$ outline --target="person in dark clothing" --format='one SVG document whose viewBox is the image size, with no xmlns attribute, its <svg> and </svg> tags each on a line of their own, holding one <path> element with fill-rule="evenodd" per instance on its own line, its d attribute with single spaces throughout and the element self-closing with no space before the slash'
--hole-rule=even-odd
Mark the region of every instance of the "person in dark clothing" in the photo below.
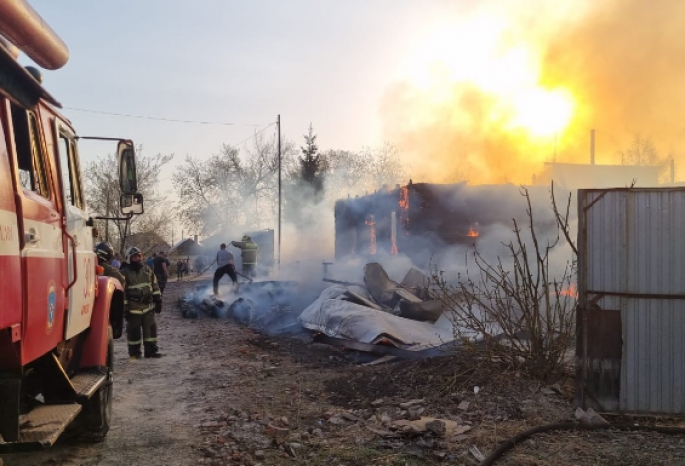
<svg viewBox="0 0 685 466">
<path fill-rule="evenodd" d="M 102 267 L 102 275 L 117 279 L 123 288 L 125 288 L 125 280 L 124 276 L 119 270 L 112 265 L 115 255 L 112 246 L 107 242 L 101 242 L 93 249 L 97 257 L 98 265 Z M 123 333 L 124 309 L 121 307 L 113 305 L 110 310 L 110 324 L 112 328 L 113 336 L 116 339 L 120 338 Z"/>
<path fill-rule="evenodd" d="M 97 257 L 98 263 L 103 269 L 103 275 L 115 278 L 119 281 L 123 288 L 125 286 L 125 281 L 124 277 L 117 268 L 112 265 L 113 260 L 115 256 L 112 246 L 107 242 L 102 242 L 93 249 Z"/>
<path fill-rule="evenodd" d="M 203 273 L 205 268 L 205 260 L 203 256 L 202 255 L 198 255 L 195 260 L 195 271 L 197 275 L 199 275 Z"/>
<path fill-rule="evenodd" d="M 153 262 L 153 270 L 157 280 L 160 291 L 163 294 L 165 288 L 170 274 L 170 262 L 166 257 L 166 253 L 160 252 L 155 258 Z"/>
<path fill-rule="evenodd" d="M 125 279 L 124 298 L 124 314 L 126 321 L 126 328 L 128 351 L 131 360 L 141 359 L 141 342 L 144 349 L 145 358 L 158 358 L 162 356 L 157 345 L 157 329 L 154 315 L 162 311 L 162 298 L 154 272 L 143 262 L 141 251 L 136 247 L 130 247 L 126 254 L 127 261 L 121 272 Z"/>
<path fill-rule="evenodd" d="M 217 268 L 214 275 L 213 284 L 213 291 L 216 296 L 218 293 L 218 284 L 223 275 L 228 274 L 232 281 L 235 287 L 235 290 L 238 291 L 239 284 L 238 286 L 237 276 L 233 254 L 226 250 L 226 244 L 222 243 L 216 257 Z"/>
<path fill-rule="evenodd" d="M 183 276 L 188 274 L 187 273 L 187 267 L 185 261 L 181 259 L 179 259 L 176 264 L 177 274 L 177 281 L 182 281 Z"/>
</svg>

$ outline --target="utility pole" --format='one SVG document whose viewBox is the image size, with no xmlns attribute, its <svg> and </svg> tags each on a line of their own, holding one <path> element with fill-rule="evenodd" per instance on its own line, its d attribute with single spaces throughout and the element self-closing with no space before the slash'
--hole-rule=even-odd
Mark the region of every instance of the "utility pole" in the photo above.
<svg viewBox="0 0 685 466">
<path fill-rule="evenodd" d="M 282 168 L 281 164 L 282 160 L 281 147 L 281 124 L 280 113 L 277 117 L 278 146 L 278 254 L 277 258 L 278 264 L 278 268 L 280 271 L 281 261 L 281 236 L 282 214 Z"/>
<path fill-rule="evenodd" d="M 595 165 L 595 131 L 593 128 L 591 131 L 591 138 L 590 157 L 590 161 L 591 165 Z"/>
</svg>

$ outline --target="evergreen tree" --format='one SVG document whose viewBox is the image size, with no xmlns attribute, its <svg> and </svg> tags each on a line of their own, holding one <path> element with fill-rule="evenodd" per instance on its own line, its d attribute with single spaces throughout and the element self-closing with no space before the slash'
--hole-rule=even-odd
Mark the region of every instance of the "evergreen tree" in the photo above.
<svg viewBox="0 0 685 466">
<path fill-rule="evenodd" d="M 300 180 L 302 184 L 310 186 L 316 194 L 322 193 L 323 185 L 323 163 L 316 144 L 317 135 L 313 133 L 313 128 L 310 122 L 308 134 L 304 136 L 306 145 L 301 148 L 303 156 L 299 157 L 300 167 Z"/>
</svg>

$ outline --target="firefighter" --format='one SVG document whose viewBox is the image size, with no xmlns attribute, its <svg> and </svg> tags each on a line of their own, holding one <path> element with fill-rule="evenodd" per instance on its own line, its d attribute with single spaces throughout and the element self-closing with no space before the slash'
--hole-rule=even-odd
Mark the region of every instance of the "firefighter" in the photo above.
<svg viewBox="0 0 685 466">
<path fill-rule="evenodd" d="M 119 281 L 122 287 L 125 287 L 125 279 L 122 273 L 112 265 L 113 259 L 115 257 L 113 247 L 107 242 L 102 242 L 94 248 L 98 263 L 103 269 L 103 275 L 115 278 Z M 112 306 L 110 310 L 110 322 L 112 326 L 113 336 L 116 339 L 121 338 L 123 331 L 123 324 L 124 316 L 121 307 L 116 306 Z"/>
<path fill-rule="evenodd" d="M 113 247 L 107 242 L 102 242 L 96 246 L 94 250 L 98 260 L 98 265 L 102 266 L 104 270 L 103 275 L 118 279 L 122 286 L 125 287 L 125 279 L 121 272 L 111 264 L 114 257 L 115 257 Z"/>
<path fill-rule="evenodd" d="M 128 351 L 131 360 L 138 360 L 141 356 L 140 346 L 142 341 L 145 358 L 158 358 L 164 356 L 158 351 L 157 340 L 157 331 L 154 314 L 162 311 L 162 298 L 154 272 L 142 261 L 142 252 L 136 247 L 130 247 L 126 254 L 126 263 L 121 271 L 125 278 L 125 310 Z"/>
<path fill-rule="evenodd" d="M 255 277 L 256 274 L 257 258 L 259 250 L 258 245 L 252 241 L 250 235 L 244 235 L 241 242 L 233 241 L 231 244 L 236 247 L 241 249 L 242 269 L 243 274 L 249 277 Z"/>
</svg>

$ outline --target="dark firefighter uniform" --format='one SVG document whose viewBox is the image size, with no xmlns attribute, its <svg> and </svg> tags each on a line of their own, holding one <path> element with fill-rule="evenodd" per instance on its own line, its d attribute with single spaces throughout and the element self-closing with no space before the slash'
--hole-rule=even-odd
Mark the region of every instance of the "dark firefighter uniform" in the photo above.
<svg viewBox="0 0 685 466">
<path fill-rule="evenodd" d="M 113 267 L 110 263 L 114 256 L 114 251 L 111 245 L 107 242 L 102 242 L 95 247 L 94 251 L 97 257 L 98 263 L 103 269 L 102 274 L 104 276 L 112 277 L 118 280 L 122 287 L 125 288 L 125 278 L 117 268 Z M 113 338 L 117 339 L 121 337 L 123 330 L 124 311 L 121 306 L 113 306 L 110 310 L 110 323 L 112 327 L 113 334 Z"/>
<path fill-rule="evenodd" d="M 110 322 L 112 326 L 113 338 L 117 339 L 121 337 L 123 332 L 123 322 L 124 316 L 121 307 L 115 307 L 113 306 L 110 311 Z M 100 262 L 100 265 L 104 268 L 103 275 L 105 276 L 112 277 L 118 280 L 124 289 L 126 281 L 124 275 L 116 268 L 107 263 Z"/>
<path fill-rule="evenodd" d="M 109 264 L 105 263 L 100 263 L 104 270 L 103 275 L 115 278 L 120 282 L 123 288 L 125 288 L 125 278 L 123 274 L 117 269 Z"/>
<path fill-rule="evenodd" d="M 256 274 L 257 258 L 259 250 L 258 245 L 252 241 L 250 236 L 246 235 L 242 237 L 242 241 L 233 241 L 231 244 L 236 247 L 241 249 L 242 269 L 243 274 L 249 277 L 255 277 Z"/>
<path fill-rule="evenodd" d="M 153 271 L 141 261 L 134 264 L 129 262 L 121 270 L 125 279 L 125 310 L 128 351 L 132 359 L 138 359 L 141 355 L 140 347 L 143 343 L 145 357 L 159 357 L 157 342 L 157 330 L 155 320 L 155 312 L 161 312 L 161 294 Z"/>
</svg>

